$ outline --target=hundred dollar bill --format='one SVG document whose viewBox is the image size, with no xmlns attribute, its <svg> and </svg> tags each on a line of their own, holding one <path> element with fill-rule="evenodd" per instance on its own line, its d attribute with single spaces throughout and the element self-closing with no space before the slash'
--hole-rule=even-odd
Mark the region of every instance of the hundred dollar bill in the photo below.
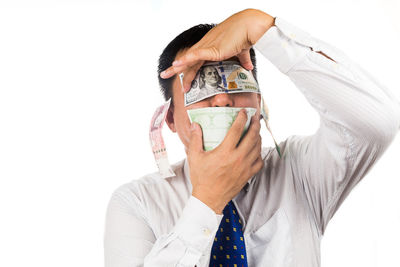
<svg viewBox="0 0 400 267">
<path fill-rule="evenodd" d="M 151 121 L 149 134 L 152 150 L 160 173 L 163 178 L 166 177 L 175 176 L 175 174 L 171 168 L 169 162 L 167 153 L 164 141 L 162 135 L 162 128 L 170 105 L 171 99 L 170 99 L 161 106 L 157 108 L 153 116 Z"/>
<path fill-rule="evenodd" d="M 260 93 L 258 84 L 251 72 L 245 69 L 236 61 L 222 61 L 218 62 L 212 62 L 204 64 L 197 73 L 194 80 L 192 82 L 191 89 L 185 93 L 184 98 L 185 107 L 217 94 L 226 93 L 240 93 L 249 92 Z"/>
<path fill-rule="evenodd" d="M 242 108 L 238 107 L 207 107 L 205 108 L 200 108 L 187 110 L 188 115 L 191 122 L 196 122 L 201 126 L 203 135 L 203 145 L 205 151 L 209 151 L 213 149 L 221 143 L 225 137 L 227 133 L 237 116 L 239 112 Z M 242 135 L 246 132 L 250 123 L 250 119 L 256 112 L 256 108 L 245 108 L 247 113 L 247 121 L 244 128 Z"/>
</svg>

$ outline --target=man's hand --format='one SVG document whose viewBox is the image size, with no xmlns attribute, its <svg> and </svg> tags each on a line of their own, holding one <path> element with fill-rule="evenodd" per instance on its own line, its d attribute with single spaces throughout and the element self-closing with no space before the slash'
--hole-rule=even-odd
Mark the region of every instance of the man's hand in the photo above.
<svg viewBox="0 0 400 267">
<path fill-rule="evenodd" d="M 253 67 L 250 57 L 249 50 L 268 29 L 274 25 L 275 18 L 259 10 L 253 9 L 246 9 L 231 16 L 212 29 L 197 43 L 182 53 L 173 63 L 173 65 L 163 72 L 160 76 L 165 79 L 169 78 L 178 73 L 184 72 L 183 84 L 185 93 L 190 89 L 191 83 L 198 71 L 205 61 L 221 61 L 232 57 L 237 56 L 242 66 L 251 71 Z"/>
<path fill-rule="evenodd" d="M 260 130 L 259 111 L 252 117 L 250 125 L 247 132 L 241 140 L 240 139 L 247 117 L 245 109 L 242 109 L 235 120 L 221 144 L 214 149 L 207 152 L 203 150 L 202 133 L 200 126 L 195 123 L 192 124 L 190 144 L 187 151 L 190 170 L 190 177 L 193 188 L 192 195 L 200 200 L 211 208 L 218 214 L 222 214 L 223 209 L 231 199 L 235 197 L 251 177 L 257 173 L 263 166 L 263 161 L 261 157 L 261 138 L 259 132 Z"/>
</svg>

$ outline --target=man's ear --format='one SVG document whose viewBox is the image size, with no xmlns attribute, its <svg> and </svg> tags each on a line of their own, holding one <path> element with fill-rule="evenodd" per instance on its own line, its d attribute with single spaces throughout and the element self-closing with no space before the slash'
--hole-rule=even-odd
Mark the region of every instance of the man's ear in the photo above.
<svg viewBox="0 0 400 267">
<path fill-rule="evenodd" d="M 166 122 L 168 126 L 172 132 L 176 133 L 176 130 L 174 120 L 174 106 L 172 102 L 172 100 L 169 108 L 167 112 L 166 118 Z"/>
</svg>

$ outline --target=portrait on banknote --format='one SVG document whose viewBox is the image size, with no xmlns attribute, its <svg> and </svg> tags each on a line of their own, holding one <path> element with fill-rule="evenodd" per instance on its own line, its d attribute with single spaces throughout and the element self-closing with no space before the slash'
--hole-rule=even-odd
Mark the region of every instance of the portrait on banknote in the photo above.
<svg viewBox="0 0 400 267">
<path fill-rule="evenodd" d="M 199 85 L 200 89 L 204 90 L 211 89 L 213 92 L 215 89 L 219 89 L 223 92 L 224 88 L 220 86 L 222 79 L 218 72 L 217 68 L 213 66 L 205 66 L 201 68 L 200 67 L 199 76 L 200 74 L 199 81 Z"/>
</svg>

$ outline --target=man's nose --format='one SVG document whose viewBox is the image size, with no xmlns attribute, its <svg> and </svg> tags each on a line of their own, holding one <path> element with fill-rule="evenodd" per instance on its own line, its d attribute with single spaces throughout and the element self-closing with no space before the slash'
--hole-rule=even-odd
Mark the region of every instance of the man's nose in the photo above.
<svg viewBox="0 0 400 267">
<path fill-rule="evenodd" d="M 231 107 L 233 106 L 233 102 L 232 98 L 229 94 L 225 93 L 220 93 L 222 94 L 218 94 L 213 97 L 212 96 L 211 102 L 211 106 L 214 107 Z"/>
</svg>

